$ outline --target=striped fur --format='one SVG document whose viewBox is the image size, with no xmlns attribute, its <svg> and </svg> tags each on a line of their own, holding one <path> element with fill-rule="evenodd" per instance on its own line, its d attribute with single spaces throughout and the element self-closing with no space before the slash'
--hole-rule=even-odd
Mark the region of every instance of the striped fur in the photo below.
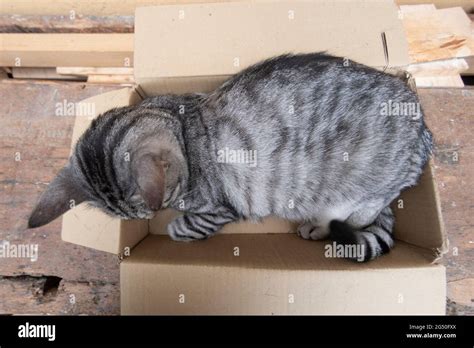
<svg viewBox="0 0 474 348">
<path fill-rule="evenodd" d="M 49 187 L 30 219 L 30 226 L 34 227 L 48 222 L 66 210 L 63 204 L 73 198 L 76 202 L 86 201 L 112 215 L 124 218 L 151 218 L 157 209 L 150 209 L 150 199 L 160 200 L 158 206 L 175 208 L 187 213 L 167 226 L 171 237 L 178 240 L 206 239 L 226 224 L 241 219 L 257 220 L 270 215 L 302 222 L 297 234 L 306 239 L 333 238 L 337 243 L 364 245 L 366 252 L 364 260 L 372 259 L 390 250 L 393 245 L 392 231 L 394 220 L 388 204 L 404 189 L 415 185 L 431 152 L 432 137 L 423 120 L 421 111 L 416 115 L 386 113 L 382 109 L 387 105 L 419 105 L 416 95 L 398 78 L 341 58 L 316 53 L 312 54 L 280 56 L 250 67 L 230 79 L 210 94 L 167 95 L 148 98 L 138 105 L 110 110 L 99 117 L 80 139 L 69 164 Z M 248 155 L 243 163 L 221 155 L 229 152 L 235 154 L 239 151 L 256 154 L 253 162 Z M 155 166 L 164 171 L 163 190 L 154 187 Z M 146 183 L 155 194 L 147 199 L 141 183 Z"/>
</svg>

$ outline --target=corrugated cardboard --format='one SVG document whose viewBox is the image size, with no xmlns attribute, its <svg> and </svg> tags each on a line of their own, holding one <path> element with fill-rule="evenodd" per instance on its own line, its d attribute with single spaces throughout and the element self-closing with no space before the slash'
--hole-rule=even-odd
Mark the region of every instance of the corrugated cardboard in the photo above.
<svg viewBox="0 0 474 348">
<path fill-rule="evenodd" d="M 294 233 L 298 224 L 274 217 L 269 217 L 260 222 L 255 222 L 243 221 L 236 223 L 230 223 L 224 226 L 219 233 L 222 234 L 230 234 L 275 233 Z M 151 234 L 159 234 L 166 235 L 167 233 L 166 228 L 168 224 L 178 216 L 182 215 L 182 213 L 170 209 L 166 209 L 158 213 L 153 219 L 149 221 L 149 230 Z"/>
<path fill-rule="evenodd" d="M 402 24 L 398 16 L 396 5 L 391 1 L 337 1 L 281 1 L 263 1 L 159 6 L 137 8 L 135 28 L 135 78 L 147 94 L 162 92 L 168 86 L 173 93 L 178 88 L 180 92 L 209 91 L 227 77 L 261 60 L 285 53 L 301 53 L 322 51 L 348 58 L 373 67 L 399 66 L 408 65 L 407 44 Z M 193 78 L 191 86 L 185 77 Z M 215 80 L 209 81 L 208 76 L 213 76 Z"/>
<path fill-rule="evenodd" d="M 304 241 L 294 234 L 265 234 L 236 235 L 219 235 L 204 242 L 184 243 L 173 242 L 164 236 L 150 236 L 133 250 L 132 255 L 121 263 L 121 314 L 347 314 L 443 314 L 445 310 L 445 267 L 432 264 L 419 248 L 400 242 L 390 253 L 377 261 L 361 265 L 341 259 L 329 259 L 324 257 L 324 243 Z M 235 247 L 239 249 L 239 256 L 235 256 Z"/>
<path fill-rule="evenodd" d="M 447 240 L 441 214 L 438 194 L 434 180 L 433 168 L 431 161 L 426 167 L 417 186 L 403 192 L 399 198 L 394 201 L 392 208 L 396 217 L 396 222 L 394 230 L 394 236 L 398 240 L 421 247 L 429 252 L 433 261 L 447 251 Z M 267 218 L 261 223 L 242 222 L 229 224 L 224 227 L 221 233 L 295 233 L 298 224 L 275 218 Z M 149 222 L 150 234 L 166 234 L 166 225 L 181 214 L 179 212 L 168 209 L 158 213 L 156 217 Z"/>
<path fill-rule="evenodd" d="M 400 197 L 392 203 L 392 208 L 396 217 L 395 234 L 396 238 L 432 251 L 433 257 L 437 258 L 447 251 L 447 238 L 442 217 L 438 190 L 437 189 L 433 172 L 434 168 L 430 160 L 421 177 L 418 185 L 408 190 L 404 191 Z"/>
<path fill-rule="evenodd" d="M 151 221 L 121 221 L 80 205 L 64 215 L 62 240 L 118 254 L 126 247 L 132 248 L 131 255 L 121 263 L 121 302 L 123 314 L 443 314 L 445 306 L 445 269 L 433 263 L 447 248 L 432 168 L 427 167 L 419 185 L 403 193 L 393 206 L 396 216 L 395 235 L 398 241 L 390 254 L 365 265 L 323 256 L 326 242 L 311 242 L 300 239 L 294 233 L 297 224 L 270 217 L 257 224 L 247 222 L 228 224 L 220 234 L 207 240 L 193 243 L 177 243 L 163 235 L 167 225 L 177 213 L 170 210 L 162 211 Z M 137 103 L 144 95 L 211 90 L 230 75 L 263 58 L 286 52 L 308 52 L 324 50 L 374 66 L 402 66 L 408 62 L 406 44 L 395 6 L 391 1 L 270 1 L 241 3 L 159 6 L 136 10 L 135 59 L 136 89 L 125 89 L 97 96 L 85 101 L 94 103 L 97 114 L 114 107 Z M 77 116 L 73 138 L 73 144 L 90 123 L 90 119 Z M 239 57 L 239 66 L 233 66 L 234 57 Z M 381 38 L 381 33 L 385 33 L 385 45 Z"/>
</svg>

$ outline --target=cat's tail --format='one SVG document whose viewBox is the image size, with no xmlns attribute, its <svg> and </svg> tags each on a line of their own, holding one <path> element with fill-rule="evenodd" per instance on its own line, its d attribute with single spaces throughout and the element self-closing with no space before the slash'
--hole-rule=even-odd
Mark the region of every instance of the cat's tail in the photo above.
<svg viewBox="0 0 474 348">
<path fill-rule="evenodd" d="M 345 222 L 337 220 L 331 220 L 329 227 L 330 229 L 329 238 L 338 244 L 343 245 L 344 249 L 347 253 L 346 258 L 361 262 L 372 260 L 390 251 L 394 244 L 392 233 L 394 222 L 394 217 L 390 207 L 385 207 L 377 217 L 373 223 L 361 229 L 357 229 Z"/>
</svg>

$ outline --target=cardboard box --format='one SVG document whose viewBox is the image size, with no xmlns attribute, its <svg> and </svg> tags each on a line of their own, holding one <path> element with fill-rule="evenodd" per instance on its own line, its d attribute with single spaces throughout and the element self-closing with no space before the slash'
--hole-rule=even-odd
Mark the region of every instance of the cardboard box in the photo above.
<svg viewBox="0 0 474 348">
<path fill-rule="evenodd" d="M 80 205 L 63 216 L 62 237 L 65 241 L 117 254 L 124 258 L 120 265 L 121 279 L 121 314 L 445 314 L 445 268 L 435 262 L 446 249 L 446 241 L 432 168 L 428 165 L 419 185 L 405 192 L 394 204 L 396 219 L 395 235 L 397 242 L 391 253 L 367 264 L 357 264 L 346 260 L 324 257 L 324 247 L 327 242 L 313 242 L 302 240 L 294 234 L 296 225 L 273 217 L 267 218 L 261 224 L 237 223 L 227 225 L 222 232 L 209 240 L 192 243 L 178 243 L 165 236 L 166 225 L 177 213 L 170 211 L 162 211 L 152 220 L 121 221 Z M 123 89 L 96 96 L 84 102 L 94 103 L 96 116 L 110 108 L 138 103 L 142 97 L 163 93 L 201 92 L 210 91 L 231 75 L 262 59 L 286 52 L 311 52 L 324 50 L 371 66 L 396 68 L 408 64 L 407 46 L 396 6 L 390 1 L 273 1 L 154 6 L 136 9 L 135 68 L 136 88 Z M 88 117 L 76 117 L 73 144 L 91 122 Z"/>
</svg>

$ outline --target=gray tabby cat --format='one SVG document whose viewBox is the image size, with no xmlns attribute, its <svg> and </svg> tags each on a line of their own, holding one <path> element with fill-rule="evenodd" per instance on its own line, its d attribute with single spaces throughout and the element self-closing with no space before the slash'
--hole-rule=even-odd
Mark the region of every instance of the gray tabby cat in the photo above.
<svg viewBox="0 0 474 348">
<path fill-rule="evenodd" d="M 99 116 L 79 140 L 70 161 L 49 186 L 29 219 L 29 227 L 36 227 L 46 224 L 65 212 L 72 198 L 77 203 L 85 201 L 112 215 L 127 219 L 152 218 L 157 210 L 169 207 L 186 212 L 167 227 L 172 239 L 184 241 L 209 238 L 225 224 L 242 219 L 257 220 L 270 215 L 302 222 L 297 233 L 304 239 L 318 240 L 329 237 L 338 243 L 360 245 L 365 251 L 364 260 L 369 260 L 389 251 L 393 244 L 392 232 L 394 220 L 389 204 L 406 188 L 416 184 L 432 148 L 432 137 L 423 120 L 417 97 L 401 79 L 353 62 L 321 53 L 297 55 L 283 55 L 252 66 L 233 77 L 210 94 L 166 95 L 146 99 L 138 105 L 113 109 Z M 237 150 L 253 152 L 256 156 L 252 163 L 237 163 L 235 155 L 222 160 L 223 151 L 235 154 Z M 404 105 L 417 105 L 417 114 L 400 112 Z"/>
</svg>

